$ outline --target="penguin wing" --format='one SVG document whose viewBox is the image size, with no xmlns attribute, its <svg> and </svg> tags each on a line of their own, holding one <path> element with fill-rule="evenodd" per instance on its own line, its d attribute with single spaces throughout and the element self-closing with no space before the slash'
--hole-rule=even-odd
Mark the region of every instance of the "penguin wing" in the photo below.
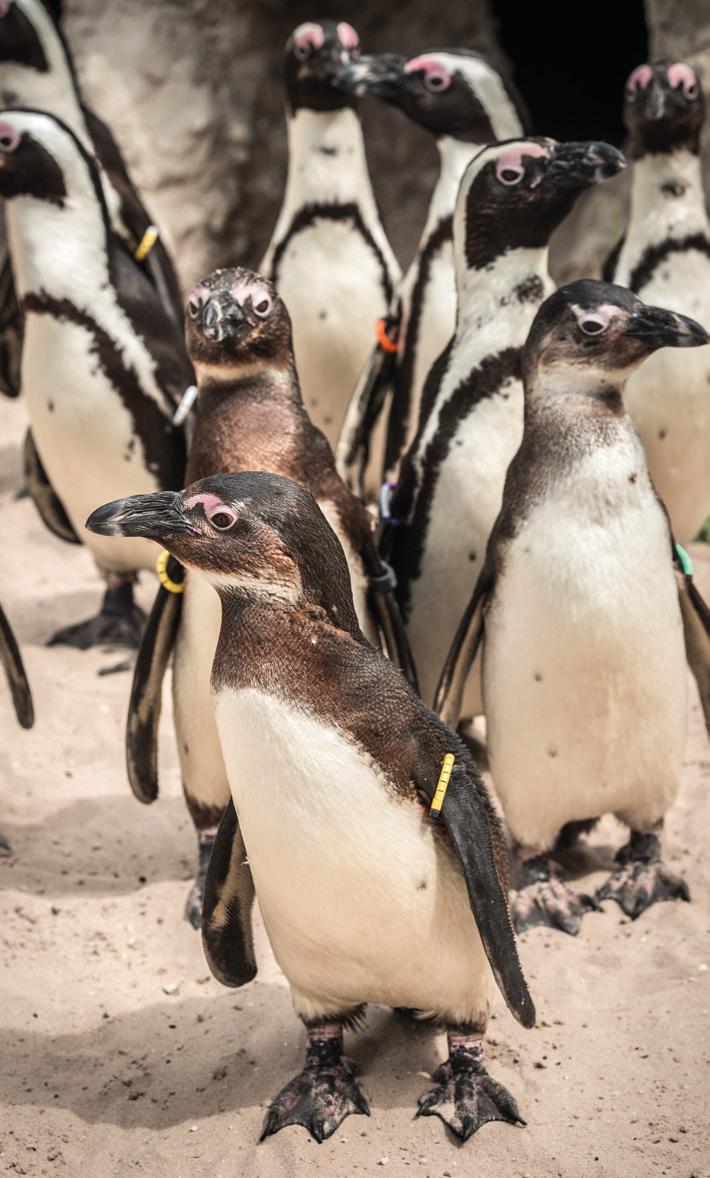
<svg viewBox="0 0 710 1178">
<path fill-rule="evenodd" d="M 23 461 L 26 484 L 34 504 L 42 520 L 49 531 L 59 538 L 69 543 L 81 544 L 67 513 L 57 494 L 52 487 L 37 450 L 30 430 L 26 432 L 23 450 Z"/>
<path fill-rule="evenodd" d="M 487 556 L 478 578 L 472 595 L 461 619 L 442 670 L 435 696 L 434 709 L 446 723 L 455 728 L 458 723 L 464 687 L 484 633 L 485 610 L 495 583 L 495 574 L 492 562 Z"/>
<path fill-rule="evenodd" d="M 694 583 L 692 575 L 682 570 L 676 555 L 676 564 L 680 606 L 684 632 L 687 660 L 697 684 L 708 735 L 710 735 L 710 610 Z"/>
<path fill-rule="evenodd" d="M 0 273 L 0 392 L 9 397 L 17 397 L 20 392 L 20 367 L 24 330 L 23 319 L 16 292 L 9 254 L 6 254 Z"/>
<path fill-rule="evenodd" d="M 392 568 L 380 557 L 370 534 L 363 544 L 363 563 L 368 576 L 370 603 L 383 644 L 391 661 L 400 669 L 414 690 L 418 692 L 418 682 L 415 662 L 395 595 L 396 580 Z"/>
<path fill-rule="evenodd" d="M 158 591 L 141 640 L 134 671 L 128 711 L 126 731 L 126 763 L 129 782 L 134 795 L 143 803 L 149 804 L 157 798 L 159 790 L 158 767 L 158 731 L 162 702 L 162 684 L 175 641 L 182 609 L 182 593 L 167 590 L 162 584 Z M 184 570 L 174 558 L 170 556 L 166 569 L 170 580 L 178 583 L 182 581 Z"/>
<path fill-rule="evenodd" d="M 11 692 L 17 718 L 22 727 L 29 729 L 34 725 L 34 713 L 33 702 L 29 683 L 16 640 L 4 612 L 0 606 L 0 658 Z"/>
<path fill-rule="evenodd" d="M 254 885 L 233 801 L 230 800 L 219 826 L 206 875 L 202 922 L 203 947 L 208 964 L 215 977 L 226 986 L 238 987 L 246 984 L 256 976 L 257 968 L 254 950 L 251 914 L 254 897 Z"/>
</svg>

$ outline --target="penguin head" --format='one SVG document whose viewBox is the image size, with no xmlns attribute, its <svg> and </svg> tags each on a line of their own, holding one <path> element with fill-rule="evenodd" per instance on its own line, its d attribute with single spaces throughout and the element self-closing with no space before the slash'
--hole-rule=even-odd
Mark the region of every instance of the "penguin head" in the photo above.
<svg viewBox="0 0 710 1178">
<path fill-rule="evenodd" d="M 197 284 L 188 297 L 186 305 L 185 334 L 188 351 L 198 376 L 204 373 L 214 377 L 234 375 L 234 370 L 261 364 L 288 365 L 291 354 L 291 331 L 288 313 L 273 284 L 262 276 L 248 269 L 238 267 L 217 270 Z"/>
<path fill-rule="evenodd" d="M 310 492 L 287 479 L 267 472 L 243 472 L 215 476 L 196 482 L 183 491 L 135 495 L 106 504 L 94 511 L 85 524 L 89 530 L 103 536 L 138 536 L 156 540 L 187 568 L 198 570 L 223 595 L 239 593 L 296 604 L 303 602 L 322 607 L 337 626 L 357 631 L 347 564 L 338 540 Z"/>
<path fill-rule="evenodd" d="M 533 322 L 523 353 L 523 370 L 527 380 L 545 370 L 544 386 L 547 390 L 556 388 L 602 395 L 611 388 L 619 388 L 638 365 L 653 352 L 664 347 L 694 347 L 710 343 L 708 332 L 694 320 L 665 309 L 645 304 L 627 288 L 608 283 L 584 279 L 562 286 L 541 305 Z"/>
<path fill-rule="evenodd" d="M 511 86 L 478 54 L 465 50 L 434 50 L 410 58 L 392 53 L 359 57 L 343 67 L 333 81 L 336 86 L 354 96 L 373 96 L 398 107 L 413 121 L 439 138 L 448 137 L 479 144 L 507 138 L 521 133 L 521 101 Z"/>
<path fill-rule="evenodd" d="M 482 269 L 510 250 L 518 248 L 540 249 L 546 246 L 552 233 L 568 213 L 581 191 L 618 173 L 625 165 L 624 157 L 617 149 L 603 142 L 591 141 L 559 143 L 549 138 L 531 137 L 490 145 L 479 152 L 467 167 L 461 182 L 454 217 L 455 255 L 469 269 Z"/>
<path fill-rule="evenodd" d="M 297 27 L 290 36 L 285 49 L 284 78 L 288 105 L 292 114 L 303 108 L 324 112 L 333 111 L 354 105 L 354 99 L 343 91 L 334 88 L 333 81 L 337 73 L 360 54 L 360 37 L 351 25 L 343 21 L 324 20 L 305 22 Z"/>
<path fill-rule="evenodd" d="M 50 69 L 43 40 L 46 36 L 49 27 L 54 25 L 54 10 L 39 0 L 0 0 L 0 86 L 2 86 L 2 64 L 6 63 L 21 66 L 45 75 Z"/>
<path fill-rule="evenodd" d="M 46 201 L 61 207 L 65 202 L 68 190 L 80 176 L 85 184 L 87 167 L 95 188 L 98 183 L 94 168 L 75 136 L 61 121 L 46 113 L 21 109 L 0 111 L 0 195 L 6 199 L 27 196 Z M 97 191 L 97 199 L 102 199 Z"/>
<path fill-rule="evenodd" d="M 680 149 L 698 152 L 700 134 L 704 118 L 704 96 L 699 75 L 692 67 L 684 63 L 659 62 L 641 65 L 633 71 L 626 82 L 624 106 L 624 121 L 630 135 L 631 154 L 635 158 L 648 154 L 665 153 Z"/>
</svg>

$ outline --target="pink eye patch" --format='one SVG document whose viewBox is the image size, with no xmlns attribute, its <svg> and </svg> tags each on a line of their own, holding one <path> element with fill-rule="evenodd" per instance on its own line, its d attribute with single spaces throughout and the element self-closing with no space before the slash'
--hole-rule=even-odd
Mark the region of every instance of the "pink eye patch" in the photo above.
<svg viewBox="0 0 710 1178">
<path fill-rule="evenodd" d="M 687 97 L 693 97 L 698 93 L 699 87 L 697 76 L 692 68 L 684 63 L 675 63 L 668 68 L 668 78 L 671 85 L 674 89 L 682 86 L 684 92 Z"/>
<path fill-rule="evenodd" d="M 449 84 L 450 80 L 450 75 L 444 66 L 439 62 L 432 58 L 424 56 L 419 56 L 407 62 L 404 67 L 404 73 L 423 72 L 428 82 L 438 82 L 443 87 Z"/>
<path fill-rule="evenodd" d="M 549 157 L 550 149 L 540 144 L 522 142 L 506 149 L 498 158 L 496 166 L 496 172 L 499 177 L 506 171 L 516 172 L 524 169 L 523 159 L 531 157 Z"/>
<path fill-rule="evenodd" d="M 294 45 L 303 50 L 308 49 L 321 49 L 324 43 L 324 34 L 323 30 L 318 24 L 308 22 L 302 25 L 294 32 Z"/>
<path fill-rule="evenodd" d="M 345 22 L 340 22 L 337 26 L 337 34 L 341 43 L 346 49 L 351 50 L 355 49 L 359 47 L 359 36 L 352 26 Z"/>
<path fill-rule="evenodd" d="M 224 513 L 228 515 L 233 519 L 234 515 L 232 508 L 225 504 L 215 493 L 204 492 L 189 497 L 185 500 L 183 505 L 185 509 L 191 509 L 200 504 L 202 504 L 206 517 L 210 520 L 216 515 L 220 513 Z"/>
<path fill-rule="evenodd" d="M 650 82 L 653 75 L 653 71 L 650 65 L 645 64 L 636 68 L 628 78 L 627 87 L 629 91 L 646 88 Z"/>
</svg>

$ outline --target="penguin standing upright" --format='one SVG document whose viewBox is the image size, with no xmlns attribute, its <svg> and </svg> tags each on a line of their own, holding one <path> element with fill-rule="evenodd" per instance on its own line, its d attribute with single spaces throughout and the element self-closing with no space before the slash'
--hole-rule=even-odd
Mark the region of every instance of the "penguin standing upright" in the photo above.
<svg viewBox="0 0 710 1178">
<path fill-rule="evenodd" d="M 351 484 L 361 489 L 371 435 L 378 412 L 389 402 L 384 459 L 386 474 L 391 474 L 413 438 L 417 424 L 423 386 L 430 367 L 453 334 L 456 317 L 456 290 L 452 240 L 453 216 L 459 185 L 466 167 L 485 144 L 518 136 L 523 131 L 516 105 L 519 101 L 508 83 L 478 54 L 465 50 L 427 51 L 411 58 L 389 53 L 359 58 L 343 68 L 336 77 L 336 85 L 357 96 L 372 96 L 399 107 L 409 118 L 435 136 L 440 159 L 439 173 L 416 254 L 398 288 L 396 313 L 387 322 L 397 344 L 384 338 L 372 354 L 352 397 L 336 451 L 339 471 Z M 381 349 L 393 347 L 386 361 Z"/>
<path fill-rule="evenodd" d="M 422 699 L 431 704 L 444 658 L 470 594 L 471 583 L 483 561 L 486 543 L 500 506 L 506 469 L 522 438 L 524 408 L 519 355 L 537 308 L 553 286 L 547 270 L 548 241 L 583 189 L 618 172 L 624 163 L 622 154 L 605 144 L 592 142 L 558 144 L 551 139 L 533 138 L 493 145 L 483 150 L 469 165 L 462 181 L 454 219 L 454 249 L 457 272 L 458 308 L 455 334 L 434 364 L 427 378 L 417 434 L 401 464 L 398 485 L 392 496 L 387 555 L 396 573 L 398 596 L 418 670 Z M 468 718 L 481 712 L 478 678 L 473 675 L 463 714 Z"/>
<path fill-rule="evenodd" d="M 103 535 L 153 537 L 218 591 L 223 617 L 212 673 L 217 719 L 233 801 L 223 818 L 210 864 L 203 927 L 203 942 L 213 971 L 227 985 L 242 985 L 256 975 L 250 913 L 255 890 L 276 959 L 289 981 L 294 1007 L 308 1029 L 305 1069 L 271 1102 L 262 1138 L 290 1124 L 302 1124 L 321 1142 L 349 1114 L 370 1112 L 343 1050 L 343 1027 L 355 1022 L 367 1001 L 419 1009 L 447 1027 L 450 1058 L 434 1075 L 432 1090 L 419 1101 L 419 1115 L 437 1115 L 463 1140 L 488 1120 L 524 1123 L 514 1100 L 483 1066 L 483 1045 L 494 976 L 511 1010 L 524 1026 L 532 1026 L 536 1014 L 519 965 L 507 904 L 506 854 L 501 830 L 482 781 L 459 738 L 427 710 L 396 668 L 366 641 L 359 628 L 343 551 L 312 496 L 300 486 L 268 473 L 248 472 L 204 479 L 179 494 L 136 496 L 95 510 L 87 525 Z"/>
<path fill-rule="evenodd" d="M 288 476 L 311 490 L 341 541 L 348 562 L 356 611 L 362 631 L 375 643 L 381 631 L 393 657 L 407 658 L 397 644 L 404 635 L 374 542 L 370 514 L 340 480 L 327 439 L 310 421 L 302 403 L 294 361 L 288 312 L 273 285 L 254 272 L 242 268 L 218 270 L 195 287 L 187 302 L 186 336 L 199 387 L 195 428 L 188 464 L 188 480 L 224 471 L 267 470 Z M 186 800 L 198 834 L 198 873 L 185 913 L 196 928 L 200 925 L 205 872 L 218 824 L 230 795 L 215 719 L 209 679 L 220 626 L 220 603 L 212 587 L 197 573 L 189 573 L 182 597 L 160 591 L 139 653 L 128 722 L 127 743 L 129 778 L 139 799 L 151 802 L 157 795 L 157 724 L 160 712 L 161 684 L 174 640 L 173 689 L 175 726 Z"/>
<path fill-rule="evenodd" d="M 513 903 L 517 928 L 543 922 L 575 935 L 584 909 L 612 897 L 634 919 L 655 901 L 689 897 L 686 883 L 660 860 L 660 837 L 664 818 L 677 793 L 685 748 L 687 704 L 684 634 L 692 635 L 700 619 L 707 661 L 707 610 L 684 574 L 676 586 L 669 521 L 649 476 L 641 442 L 622 401 L 625 381 L 647 356 L 662 347 L 693 347 L 710 342 L 705 328 L 681 315 L 644 304 L 624 287 L 584 280 L 563 287 L 540 307 L 524 350 L 525 428 L 522 444 L 508 470 L 501 512 L 491 535 L 485 563 L 445 669 L 436 704 L 455 723 L 462 687 L 479 642 L 483 642 L 483 685 L 492 776 L 523 868 L 523 887 Z M 589 825 L 609 811 L 630 829 L 630 840 L 617 857 L 618 868 L 592 901 L 567 888 L 549 857 L 561 832 Z"/>
<path fill-rule="evenodd" d="M 259 269 L 274 282 L 291 315 L 296 359 L 306 411 L 335 447 L 347 404 L 372 346 L 376 321 L 387 312 L 400 271 L 382 228 L 367 168 L 362 131 L 354 99 L 331 85 L 334 73 L 359 52 L 359 37 L 347 22 L 323 21 L 301 24 L 292 34 L 284 51 L 289 153 L 288 174 L 284 199 L 272 239 Z"/>
<path fill-rule="evenodd" d="M 693 69 L 684 63 L 642 65 L 628 77 L 623 114 L 630 136 L 629 148 L 633 163 L 630 216 L 626 234 L 606 270 L 606 275 L 649 301 L 686 312 L 704 323 L 710 323 L 710 229 L 702 180 L 699 143 L 704 117 L 704 100 L 699 78 Z M 650 474 L 669 512 L 676 537 L 683 544 L 693 539 L 710 509 L 710 354 L 704 350 L 684 358 L 664 349 L 652 357 L 629 382 L 625 401 L 643 440 Z"/>
<path fill-rule="evenodd" d="M 173 410 L 193 376 L 175 323 L 166 311 L 152 283 L 110 226 L 96 162 L 69 127 L 47 113 L 19 109 L 5 112 L 0 123 L 0 194 L 5 198 L 9 246 L 25 327 L 21 379 L 33 436 L 42 465 L 75 533 L 84 537 L 107 584 L 102 610 L 96 618 L 59 632 L 54 638 L 83 648 L 95 642 L 136 643 L 143 620 L 131 593 L 137 569 L 154 566 L 154 548 L 139 541 L 113 546 L 83 532 L 83 522 L 92 504 L 103 495 L 178 486 L 183 479 L 185 451 L 183 433 L 172 425 Z"/>
</svg>

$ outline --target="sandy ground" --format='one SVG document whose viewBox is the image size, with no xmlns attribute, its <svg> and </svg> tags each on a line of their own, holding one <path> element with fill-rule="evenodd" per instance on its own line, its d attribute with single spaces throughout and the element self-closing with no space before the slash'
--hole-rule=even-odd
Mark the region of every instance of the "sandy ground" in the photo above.
<svg viewBox="0 0 710 1178">
<path fill-rule="evenodd" d="M 371 1009 L 364 1030 L 348 1037 L 348 1051 L 360 1066 L 373 1116 L 349 1118 L 332 1139 L 319 1147 L 295 1127 L 256 1147 L 266 1103 L 301 1066 L 302 1032 L 291 1010 L 288 991 L 260 935 L 258 980 L 241 991 L 225 991 L 209 974 L 198 937 L 180 917 L 193 862 L 193 838 L 181 797 L 168 722 L 163 732 L 163 794 L 155 806 L 142 808 L 129 793 L 123 766 L 123 729 L 129 674 L 100 675 L 119 660 L 115 653 L 44 648 L 54 629 L 93 612 L 101 589 L 85 551 L 56 542 L 43 528 L 28 500 L 16 501 L 23 414 L 17 404 L 0 403 L 0 596 L 21 641 L 35 696 L 37 724 L 29 734 L 17 728 L 7 695 L 0 690 L 0 827 L 13 843 L 13 857 L 0 863 L 0 1174 L 101 1176 L 138 1173 L 158 1178 L 380 1174 L 445 1178 L 473 1174 L 498 1178 L 707 1177 L 710 1173 L 706 1111 L 710 963 L 707 842 L 710 808 L 707 749 L 694 691 L 683 789 L 668 821 L 667 857 L 689 880 L 694 903 L 661 904 L 631 925 L 614 905 L 587 919 L 577 940 L 535 929 L 520 948 L 540 1019 L 537 1029 L 525 1033 L 498 1001 L 489 1037 L 489 1069 L 517 1098 L 528 1128 L 487 1125 L 462 1149 L 435 1118 L 412 1121 L 417 1099 L 443 1052 L 443 1037 L 380 1009 Z M 610 819 L 572 861 L 575 874 L 590 888 L 602 879 L 623 834 Z M 710 562 L 700 550 L 701 578 L 710 588 Z"/>
</svg>

